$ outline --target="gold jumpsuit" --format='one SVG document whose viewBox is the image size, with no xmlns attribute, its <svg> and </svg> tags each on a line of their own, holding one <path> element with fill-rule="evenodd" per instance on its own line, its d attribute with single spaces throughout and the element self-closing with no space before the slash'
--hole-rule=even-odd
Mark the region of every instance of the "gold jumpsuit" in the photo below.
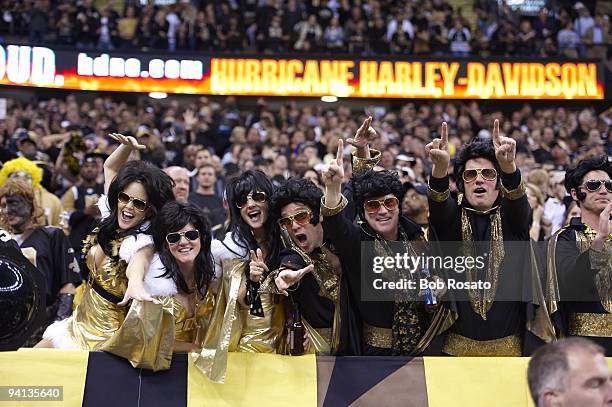
<svg viewBox="0 0 612 407">
<path fill-rule="evenodd" d="M 174 343 L 174 330 L 173 301 L 171 297 L 159 297 L 160 305 L 150 302 L 133 300 L 130 306 L 120 306 L 102 297 L 93 287 L 94 282 L 106 292 L 122 299 L 129 283 L 126 274 L 127 263 L 119 258 L 119 249 L 124 238 L 113 241 L 111 256 L 106 258 L 100 267 L 96 268 L 95 255 L 102 250 L 97 241 L 97 230 L 87 238 L 84 249 L 87 254 L 87 265 L 90 271 L 90 276 L 81 301 L 67 322 L 68 333 L 79 348 L 86 350 L 103 350 L 128 359 L 134 367 L 141 367 L 155 370 L 168 369 L 170 365 Z"/>
</svg>

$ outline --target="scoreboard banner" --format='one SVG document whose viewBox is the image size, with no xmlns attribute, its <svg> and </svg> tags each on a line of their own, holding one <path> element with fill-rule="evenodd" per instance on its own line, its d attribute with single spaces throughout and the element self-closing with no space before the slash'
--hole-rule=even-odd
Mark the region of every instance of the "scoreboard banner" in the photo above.
<svg viewBox="0 0 612 407">
<path fill-rule="evenodd" d="M 19 45 L 0 46 L 0 85 L 23 86 L 83 90 L 135 92 L 160 92 L 185 94 L 310 97 L 329 96 L 363 98 L 532 99 L 565 99 L 604 100 L 604 67 L 602 63 L 586 60 L 521 60 L 515 59 L 493 60 L 402 58 L 384 59 L 365 59 L 297 58 L 280 56 L 236 57 L 205 55 L 192 52 L 156 54 L 133 51 L 108 52 L 68 50 Z"/>
</svg>

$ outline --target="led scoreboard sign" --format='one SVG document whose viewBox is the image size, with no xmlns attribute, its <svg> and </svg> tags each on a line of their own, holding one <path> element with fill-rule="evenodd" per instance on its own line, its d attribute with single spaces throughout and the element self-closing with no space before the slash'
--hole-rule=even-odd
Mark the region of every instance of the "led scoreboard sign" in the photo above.
<svg viewBox="0 0 612 407">
<path fill-rule="evenodd" d="M 102 53 L 55 50 L 44 47 L 10 45 L 0 48 L 0 84 L 6 85 L 105 91 L 182 93 L 187 94 L 273 96 L 321 96 L 393 98 L 544 99 L 604 99 L 603 64 L 591 61 L 551 61 L 491 60 L 415 59 L 375 60 L 353 59 L 257 58 L 222 58 L 183 53 L 156 55 L 141 53 Z"/>
</svg>

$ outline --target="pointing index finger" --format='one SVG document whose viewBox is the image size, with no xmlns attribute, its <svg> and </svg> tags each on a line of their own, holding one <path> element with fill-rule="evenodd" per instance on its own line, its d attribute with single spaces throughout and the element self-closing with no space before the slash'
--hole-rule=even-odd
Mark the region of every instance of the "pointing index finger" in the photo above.
<svg viewBox="0 0 612 407">
<path fill-rule="evenodd" d="M 343 164 L 343 152 L 344 150 L 343 141 L 344 140 L 340 139 L 338 141 L 338 147 L 336 161 L 339 167 L 340 165 L 340 168 Z"/>
<path fill-rule="evenodd" d="M 499 146 L 500 144 L 500 139 L 499 120 L 495 118 L 494 123 L 492 137 L 492 139 L 494 143 L 495 146 Z"/>
<path fill-rule="evenodd" d="M 443 144 L 446 144 L 448 141 L 448 127 L 446 122 L 443 122 L 441 128 L 441 140 Z"/>
</svg>

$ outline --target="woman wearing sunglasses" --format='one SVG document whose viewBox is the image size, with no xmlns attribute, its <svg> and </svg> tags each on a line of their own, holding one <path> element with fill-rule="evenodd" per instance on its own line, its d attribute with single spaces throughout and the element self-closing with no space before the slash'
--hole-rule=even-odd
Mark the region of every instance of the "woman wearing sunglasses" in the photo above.
<svg viewBox="0 0 612 407">
<path fill-rule="evenodd" d="M 561 301 L 557 310 L 562 322 L 558 328 L 565 336 L 584 336 L 604 347 L 607 356 L 612 356 L 612 292 L 610 262 L 612 257 L 612 166 L 607 156 L 598 156 L 580 161 L 577 166 L 566 173 L 565 182 L 566 189 L 580 209 L 580 216 L 572 218 L 568 224 L 550 238 L 548 253 L 554 253 L 555 261 L 549 263 L 548 276 L 546 281 L 554 281 L 558 287 Z"/>
<path fill-rule="evenodd" d="M 84 249 L 90 276 L 81 302 L 70 317 L 49 327 L 39 347 L 75 348 L 93 350 L 106 350 L 129 358 L 132 364 L 156 369 L 169 366 L 168 352 L 156 348 L 156 344 L 165 342 L 144 337 L 138 344 L 146 349 L 152 346 L 157 349 L 134 352 L 126 347 L 122 339 L 138 333 L 130 332 L 129 327 L 121 325 L 129 313 L 137 315 L 148 314 L 151 310 L 158 320 L 163 317 L 159 303 L 152 295 L 167 295 L 172 289 L 153 278 L 160 269 L 159 264 L 152 263 L 153 253 L 153 240 L 150 234 L 150 221 L 166 202 L 172 199 L 172 181 L 163 171 L 149 163 L 141 161 L 127 162 L 132 152 L 146 148 L 133 138 L 117 134 L 108 135 L 121 144 L 104 162 L 105 189 L 106 195 L 100 198 L 99 203 L 102 219 L 98 227 L 88 236 Z M 129 300 L 138 300 L 128 306 Z M 137 354 L 143 357 L 132 356 Z"/>
<path fill-rule="evenodd" d="M 532 277 L 531 259 L 529 249 L 530 231 L 532 215 L 520 172 L 515 163 L 516 141 L 501 135 L 499 121 L 495 119 L 491 141 L 474 141 L 466 145 L 457 153 L 454 168 L 459 196 L 457 201 L 450 196 L 448 169 L 450 164 L 448 141 L 448 127 L 446 123 L 442 123 L 440 136 L 427 145 L 426 149 L 433 164 L 429 187 L 430 224 L 441 242 L 458 242 L 452 247 L 446 244 L 444 255 L 457 256 L 484 256 L 487 260 L 484 268 L 469 267 L 462 273 L 453 273 L 450 277 L 469 283 L 487 283 L 491 288 L 455 291 L 457 319 L 445 339 L 441 352 L 456 356 L 522 356 L 527 335 L 526 322 L 530 317 L 530 304 L 522 300 L 529 294 L 523 292 L 523 287 L 528 285 Z M 497 300 L 502 294 L 505 300 Z"/>
<path fill-rule="evenodd" d="M 213 240 L 211 247 L 216 274 L 222 277 L 222 283 L 215 306 L 215 315 L 211 324 L 219 324 L 210 331 L 219 329 L 227 335 L 218 339 L 218 344 L 208 344 L 216 347 L 217 358 L 229 351 L 275 353 L 280 349 L 284 320 L 284 310 L 281 296 L 270 294 L 258 294 L 260 281 L 268 271 L 277 269 L 280 244 L 280 235 L 277 223 L 270 217 L 269 204 L 273 189 L 271 182 L 264 173 L 258 170 L 248 170 L 231 180 L 226 189 L 230 216 L 229 230 L 223 241 Z M 261 271 L 250 270 L 251 254 L 257 251 Z M 222 380 L 225 371 L 223 367 L 212 380 Z M 201 356 L 201 363 L 210 352 L 205 350 Z"/>
<path fill-rule="evenodd" d="M 166 271 L 158 279 L 170 279 L 176 288 L 176 292 L 172 298 L 172 307 L 174 319 L 175 335 L 174 351 L 186 352 L 200 349 L 206 333 L 214 302 L 211 284 L 214 278 L 214 269 L 210 251 L 211 239 L 211 231 L 204 213 L 197 207 L 190 203 L 180 203 L 173 201 L 166 204 L 156 218 L 153 225 L 154 240 L 157 253 Z"/>
</svg>

